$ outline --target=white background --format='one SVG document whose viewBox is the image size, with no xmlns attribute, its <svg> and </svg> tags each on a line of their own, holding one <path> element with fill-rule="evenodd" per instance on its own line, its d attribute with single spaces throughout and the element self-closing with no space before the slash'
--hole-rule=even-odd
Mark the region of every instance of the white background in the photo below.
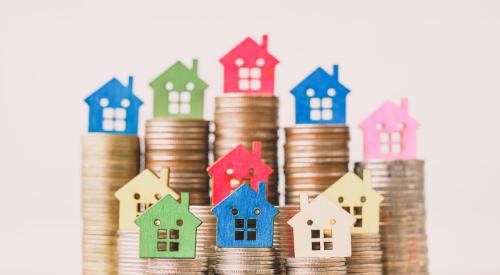
<svg viewBox="0 0 500 275">
<path fill-rule="evenodd" d="M 332 63 L 340 63 L 340 80 L 352 90 L 348 100 L 348 123 L 352 126 L 351 160 L 361 160 L 361 134 L 356 125 L 387 99 L 398 101 L 401 96 L 410 97 L 410 113 L 420 121 L 418 156 L 426 160 L 428 225 L 430 266 L 432 274 L 500 274 L 500 183 L 496 163 L 500 150 L 499 112 L 500 74 L 500 2 L 451 0 L 419 1 L 235 1 L 70 1 L 66 0 L 22 1 L 0 0 L 0 147 L 0 208 L 0 274 L 78 274 L 80 270 L 80 143 L 87 126 L 87 108 L 82 99 L 114 76 L 125 82 L 129 74 L 136 76 L 135 91 L 146 102 L 140 113 L 142 121 L 152 116 L 152 92 L 147 83 L 178 59 L 190 65 L 192 57 L 200 58 L 200 76 L 210 84 L 206 98 L 206 118 L 213 118 L 213 97 L 222 93 L 222 67 L 217 60 L 248 34 L 260 42 L 262 33 L 270 34 L 269 50 L 282 61 L 277 68 L 276 92 L 281 98 L 281 126 L 293 125 L 293 100 L 289 89 L 319 65 L 331 70 Z"/>
</svg>

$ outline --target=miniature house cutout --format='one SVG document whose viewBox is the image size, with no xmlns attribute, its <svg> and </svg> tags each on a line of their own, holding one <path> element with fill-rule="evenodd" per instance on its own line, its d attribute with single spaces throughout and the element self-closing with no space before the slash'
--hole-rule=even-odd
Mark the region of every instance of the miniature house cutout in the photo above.
<svg viewBox="0 0 500 275">
<path fill-rule="evenodd" d="M 99 132 L 115 134 L 137 135 L 139 109 L 143 102 L 133 94 L 133 77 L 129 77 L 129 83 L 126 87 L 115 78 L 112 79 L 86 98 L 85 101 L 89 107 L 89 132 Z"/>
<path fill-rule="evenodd" d="M 259 182 L 267 182 L 269 176 L 272 172 L 272 169 L 261 160 L 261 142 L 252 142 L 252 151 L 248 150 L 245 145 L 241 144 L 234 148 L 218 160 L 211 166 L 207 170 L 212 179 L 212 204 L 216 205 L 231 193 L 244 183 L 248 183 L 253 189 L 257 191 Z"/>
<path fill-rule="evenodd" d="M 219 60 L 224 67 L 224 93 L 241 93 L 274 94 L 274 82 L 275 66 L 280 62 L 268 52 L 268 39 L 267 35 L 263 35 L 262 40 L 262 44 L 259 44 L 249 37 L 244 40 Z"/>
<path fill-rule="evenodd" d="M 154 117 L 179 118 L 202 119 L 204 106 L 204 92 L 208 86 L 198 75 L 198 60 L 194 58 L 191 69 L 179 61 L 166 70 L 151 82 L 150 85 L 154 91 Z"/>
<path fill-rule="evenodd" d="M 197 228 L 201 225 L 201 221 L 189 211 L 189 193 L 183 192 L 181 195 L 181 199 L 180 203 L 168 194 L 135 220 L 140 229 L 140 236 L 139 249 L 141 258 L 194 258 L 196 254 L 196 240 Z"/>
<path fill-rule="evenodd" d="M 363 132 L 364 136 L 364 148 L 365 160 L 376 159 L 390 160 L 401 159 L 416 159 L 416 131 L 420 124 L 408 114 L 408 102 L 406 98 L 403 98 L 399 107 L 389 101 L 386 102 L 359 125 Z"/>
<path fill-rule="evenodd" d="M 278 210 L 267 201 L 266 196 L 266 183 L 261 182 L 257 192 L 251 188 L 249 184 L 244 184 L 214 207 L 212 210 L 217 219 L 217 247 L 271 247 L 273 243 L 273 235 L 274 217 L 278 214 Z"/>
<path fill-rule="evenodd" d="M 363 179 L 362 179 L 352 172 L 347 173 L 323 192 L 324 196 L 334 203 L 340 206 L 355 218 L 355 222 L 352 229 L 352 233 L 379 233 L 380 209 L 380 205 L 383 200 L 383 197 L 371 187 L 371 172 L 368 170 L 363 170 Z"/>
<path fill-rule="evenodd" d="M 296 124 L 345 124 L 346 118 L 346 96 L 351 91 L 339 82 L 338 65 L 334 65 L 332 74 L 327 73 L 324 69 L 318 68 L 292 89 L 291 93 L 295 96 Z"/>
<path fill-rule="evenodd" d="M 115 196 L 119 201 L 119 228 L 122 230 L 138 230 L 134 220 L 155 203 L 168 194 L 176 199 L 180 198 L 178 194 L 168 186 L 169 169 L 162 169 L 160 179 L 151 170 L 145 170 L 131 180 L 117 191 L 116 191 Z"/>
<path fill-rule="evenodd" d="M 351 256 L 351 227 L 354 222 L 354 218 L 340 207 L 332 202 L 322 194 L 319 195 L 309 203 L 307 193 L 300 193 L 300 211 L 287 222 L 293 228 L 294 246 L 295 257 L 299 258 L 308 257 L 347 257 Z"/>
</svg>

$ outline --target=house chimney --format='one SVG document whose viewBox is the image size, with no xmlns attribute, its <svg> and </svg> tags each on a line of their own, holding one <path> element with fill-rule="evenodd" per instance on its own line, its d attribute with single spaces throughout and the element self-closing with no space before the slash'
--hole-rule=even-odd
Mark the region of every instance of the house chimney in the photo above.
<svg viewBox="0 0 500 275">
<path fill-rule="evenodd" d="M 262 146 L 261 142 L 253 142 L 252 145 L 252 152 L 257 158 L 261 159 L 261 154 L 262 156 L 261 149 L 262 151 Z"/>
<path fill-rule="evenodd" d="M 197 59 L 193 59 L 192 64 L 192 69 L 191 69 L 193 73 L 194 71 L 195 75 L 197 73 L 198 65 L 198 61 Z"/>
<path fill-rule="evenodd" d="M 267 35 L 263 35 L 262 38 L 262 46 L 261 44 L 262 48 L 263 48 L 267 50 L 268 44 L 268 37 Z"/>
<path fill-rule="evenodd" d="M 401 99 L 401 104 L 400 109 L 407 114 L 408 112 L 408 100 L 406 97 Z"/>
<path fill-rule="evenodd" d="M 181 192 L 181 200 L 180 205 L 181 203 L 181 208 L 185 209 L 189 209 L 189 192 Z"/>
<path fill-rule="evenodd" d="M 371 171 L 367 169 L 363 169 L 363 183 L 371 186 Z"/>
<path fill-rule="evenodd" d="M 306 208 L 309 203 L 308 197 L 308 193 L 304 192 L 301 192 L 299 195 L 300 206 L 300 210 L 302 210 Z"/>
<path fill-rule="evenodd" d="M 128 88 L 131 93 L 132 93 L 133 89 L 133 76 L 129 76 L 128 81 Z"/>
<path fill-rule="evenodd" d="M 258 192 L 258 196 L 264 199 L 265 200 L 266 200 L 267 192 L 267 186 L 266 182 L 262 181 L 260 183 L 259 181 Z"/>
<path fill-rule="evenodd" d="M 333 66 L 333 77 L 337 82 L 339 78 L 338 75 L 338 65 L 336 64 L 334 65 Z"/>
<path fill-rule="evenodd" d="M 162 168 L 161 170 L 160 179 L 160 183 L 163 185 L 168 187 L 169 185 L 169 168 Z"/>
</svg>

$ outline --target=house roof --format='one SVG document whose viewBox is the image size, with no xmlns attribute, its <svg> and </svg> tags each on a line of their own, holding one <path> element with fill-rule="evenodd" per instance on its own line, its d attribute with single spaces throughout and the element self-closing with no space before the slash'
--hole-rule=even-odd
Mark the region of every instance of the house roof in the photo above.
<svg viewBox="0 0 500 275">
<path fill-rule="evenodd" d="M 172 212 L 175 212 L 171 209 L 176 209 L 175 213 L 182 212 L 181 216 L 188 219 L 196 228 L 203 222 L 196 217 L 193 213 L 189 211 L 189 193 L 182 192 L 181 194 L 182 198 L 180 203 L 176 200 L 170 195 L 165 196 L 159 201 L 149 208 L 141 215 L 134 221 L 138 226 L 142 225 L 147 217 L 151 215 L 156 216 L 161 216 L 168 215 Z M 169 209 L 171 211 L 165 211 Z"/>
<path fill-rule="evenodd" d="M 85 101 L 88 105 L 91 105 L 98 102 L 98 100 L 104 96 L 121 98 L 125 97 L 129 97 L 131 100 L 131 104 L 138 106 L 142 105 L 143 101 L 136 96 L 133 92 L 133 78 L 131 75 L 128 80 L 129 81 L 128 86 L 123 85 L 120 81 L 115 78 L 113 78 L 95 91 L 86 98 Z"/>
<path fill-rule="evenodd" d="M 259 191 L 257 192 L 251 188 L 250 184 L 243 184 L 239 187 L 232 193 L 216 205 L 212 210 L 215 215 L 219 215 L 224 210 L 226 205 L 233 205 L 254 206 L 249 205 L 250 202 L 254 202 L 256 206 L 264 210 L 265 215 L 269 215 L 273 217 L 278 214 L 278 209 L 268 202 L 266 198 L 266 183 L 260 181 L 259 186 Z"/>
<path fill-rule="evenodd" d="M 305 206 L 301 203 L 300 211 L 287 222 L 293 227 L 303 223 L 306 220 L 319 215 L 314 213 L 325 213 L 326 210 L 331 216 L 335 217 L 336 224 L 352 225 L 355 221 L 352 215 L 351 215 L 336 204 L 331 202 L 325 195 L 321 194 Z"/>
<path fill-rule="evenodd" d="M 174 80 L 179 79 L 181 75 L 183 79 L 188 79 L 191 81 L 196 82 L 198 88 L 202 90 L 206 89 L 209 85 L 201 79 L 198 74 L 198 59 L 193 59 L 192 67 L 188 68 L 185 64 L 180 61 L 178 61 L 168 68 L 162 73 L 150 82 L 150 86 L 157 84 L 161 84 L 166 81 L 170 79 Z"/>
<path fill-rule="evenodd" d="M 338 192 L 337 191 L 343 190 L 346 191 L 352 190 L 354 191 L 358 190 L 362 190 L 368 193 L 372 197 L 376 198 L 376 201 L 381 202 L 385 198 L 376 191 L 372 188 L 371 179 L 371 174 L 369 170 L 364 170 L 363 180 L 354 173 L 350 172 L 347 173 L 338 180 L 324 191 L 323 194 L 332 201 L 334 202 L 338 199 L 330 197 Z M 374 201 L 371 198 L 370 201 Z"/>
<path fill-rule="evenodd" d="M 351 91 L 341 83 L 339 81 L 338 65 L 334 65 L 332 74 L 330 74 L 320 67 L 315 70 L 305 78 L 291 90 L 291 93 L 295 95 L 300 92 L 305 92 L 308 88 L 315 87 L 324 88 L 319 91 L 326 93 L 327 88 L 334 88 L 337 94 L 343 96 L 347 95 Z"/>
<path fill-rule="evenodd" d="M 387 101 L 380 107 L 363 121 L 359 126 L 362 129 L 373 127 L 373 125 L 382 122 L 386 123 L 390 127 L 392 127 L 387 130 L 396 130 L 396 125 L 400 122 L 404 122 L 404 123 L 413 127 L 418 128 L 420 125 L 415 119 L 410 116 L 408 112 L 408 108 L 407 99 L 403 98 L 400 106 L 395 105 L 392 101 Z"/>
<path fill-rule="evenodd" d="M 257 165 L 260 171 L 265 174 L 269 175 L 274 171 L 261 160 L 260 146 L 256 148 L 256 144 L 254 142 L 254 151 L 250 151 L 249 151 L 245 145 L 241 144 L 230 150 L 227 154 L 220 158 L 210 166 L 207 170 L 209 174 L 213 174 L 218 169 L 226 167 L 228 164 L 239 165 L 246 163 L 253 165 Z M 257 149 L 260 152 L 255 152 Z M 243 163 L 242 159 L 246 160 Z"/>
<path fill-rule="evenodd" d="M 115 197 L 119 199 L 119 200 L 129 195 L 133 192 L 135 192 L 142 187 L 142 188 L 146 189 L 146 185 L 156 185 L 160 188 L 164 189 L 166 194 L 170 194 L 172 196 L 177 200 L 180 196 L 172 189 L 168 186 L 168 170 L 166 170 L 167 175 L 163 175 L 165 170 L 162 170 L 162 177 L 167 177 L 161 179 L 156 176 L 151 170 L 145 169 L 139 174 L 128 182 L 118 190 L 115 193 Z"/>
<path fill-rule="evenodd" d="M 235 58 L 241 56 L 246 56 L 253 55 L 262 57 L 271 62 L 266 62 L 266 65 L 274 66 L 280 62 L 272 55 L 268 51 L 267 46 L 267 35 L 263 35 L 263 41 L 260 45 L 255 41 L 252 38 L 248 37 L 241 42 L 219 60 L 223 64 L 233 63 Z"/>
</svg>

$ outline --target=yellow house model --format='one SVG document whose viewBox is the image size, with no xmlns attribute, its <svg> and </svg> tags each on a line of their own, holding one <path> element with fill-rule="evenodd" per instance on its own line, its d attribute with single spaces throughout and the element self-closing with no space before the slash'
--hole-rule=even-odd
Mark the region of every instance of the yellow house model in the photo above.
<svg viewBox="0 0 500 275">
<path fill-rule="evenodd" d="M 380 205 L 384 197 L 371 188 L 371 172 L 368 170 L 363 170 L 363 179 L 359 178 L 356 174 L 349 172 L 328 188 L 323 193 L 331 202 L 336 203 L 355 218 L 355 222 L 352 229 L 352 233 L 379 233 L 380 211 Z"/>
<path fill-rule="evenodd" d="M 170 195 L 177 200 L 180 196 L 168 186 L 169 173 L 169 169 L 162 169 L 160 179 L 151 171 L 146 169 L 122 187 L 115 193 L 115 197 L 119 200 L 119 230 L 137 230 L 139 229 L 134 220 L 143 213 L 147 209 L 166 195 Z"/>
</svg>

